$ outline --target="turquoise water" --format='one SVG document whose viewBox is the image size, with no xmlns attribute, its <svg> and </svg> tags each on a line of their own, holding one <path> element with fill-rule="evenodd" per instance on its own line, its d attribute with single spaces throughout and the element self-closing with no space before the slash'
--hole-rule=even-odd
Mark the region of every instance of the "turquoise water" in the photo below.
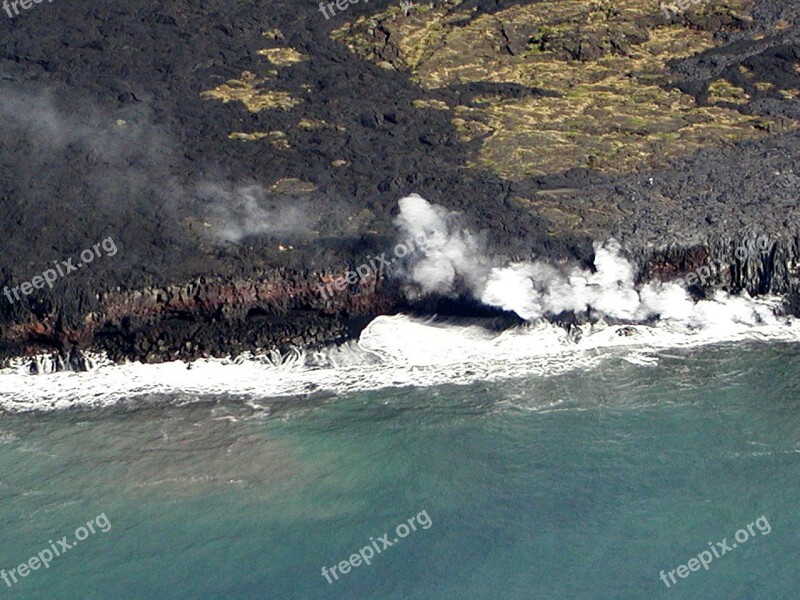
<svg viewBox="0 0 800 600">
<path fill-rule="evenodd" d="M 8 571 L 102 513 L 111 525 L 9 587 L 0 581 L 0 590 L 9 598 L 147 599 L 256 598 L 506 599 L 797 598 L 800 519 L 797 509 L 800 477 L 800 349 L 786 344 L 661 353 L 659 366 L 633 366 L 621 360 L 586 373 L 459 387 L 387 390 L 339 398 L 311 397 L 273 404 L 268 413 L 220 399 L 159 399 L 110 410 L 2 417 L 0 428 L 0 567 Z M 764 515 L 772 531 L 754 537 L 667 589 L 658 572 L 673 569 L 742 528 Z M 423 512 L 431 521 L 330 584 L 321 573 L 385 534 Z"/>
</svg>

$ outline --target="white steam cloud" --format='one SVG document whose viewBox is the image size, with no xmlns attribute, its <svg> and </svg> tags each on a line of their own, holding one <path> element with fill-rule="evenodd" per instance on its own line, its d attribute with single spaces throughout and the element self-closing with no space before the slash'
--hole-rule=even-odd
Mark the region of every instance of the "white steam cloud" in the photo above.
<svg viewBox="0 0 800 600">
<path fill-rule="evenodd" d="M 292 198 L 267 192 L 263 187 L 207 176 L 188 181 L 177 176 L 174 166 L 180 153 L 168 132 L 151 121 L 147 106 L 139 104 L 112 111 L 80 98 L 69 98 L 70 111 L 65 99 L 54 92 L 25 90 L 0 82 L 0 133 L 22 148 L 26 160 L 17 161 L 10 182 L 2 182 L 17 194 L 30 198 L 43 198 L 52 204 L 54 214 L 74 209 L 76 203 L 64 192 L 65 182 L 71 186 L 70 193 L 92 208 L 90 216 L 105 225 L 123 227 L 132 217 L 161 223 L 165 217 L 178 224 L 183 216 L 209 221 L 210 228 L 199 230 L 216 241 L 237 242 L 251 235 L 267 234 L 286 235 L 303 231 L 313 224 L 312 214 Z"/>
<path fill-rule="evenodd" d="M 431 204 L 415 193 L 399 201 L 400 213 L 394 222 L 406 236 L 423 242 L 424 250 L 412 264 L 408 275 L 425 293 L 438 292 L 446 295 L 451 294 L 462 284 L 472 290 L 478 289 L 484 284 L 487 268 L 481 252 L 482 244 L 472 233 L 458 226 L 458 214 L 448 211 L 442 207 Z"/>
<path fill-rule="evenodd" d="M 212 235 L 221 241 L 238 242 L 248 236 L 264 234 L 292 234 L 307 230 L 311 221 L 302 207 L 289 205 L 284 202 L 279 203 L 269 198 L 263 187 L 256 185 L 227 186 L 213 183 L 205 183 L 197 187 L 197 197 L 207 203 L 206 214 L 212 225 Z"/>
<path fill-rule="evenodd" d="M 115 212 L 120 205 L 135 202 L 145 203 L 144 196 L 156 196 L 163 201 L 168 199 L 178 185 L 168 166 L 174 153 L 173 143 L 161 129 L 150 123 L 147 109 L 143 106 L 112 114 L 82 98 L 72 99 L 73 109 L 69 111 L 59 105 L 65 103 L 53 92 L 31 92 L 3 83 L 0 87 L 0 129 L 5 137 L 24 148 L 25 160 L 16 161 L 12 177 L 20 193 L 47 198 L 59 198 L 64 195 L 64 181 L 83 189 L 92 200 Z M 61 165 L 71 165 L 77 156 L 79 165 L 69 177 Z"/>
<path fill-rule="evenodd" d="M 594 317 L 605 316 L 628 321 L 638 321 L 656 317 L 673 320 L 705 322 L 715 320 L 714 313 L 720 309 L 716 302 L 728 302 L 729 298 L 722 293 L 716 300 L 695 303 L 684 288 L 674 283 L 648 283 L 637 290 L 634 266 L 622 255 L 620 245 L 614 240 L 595 244 L 594 272 L 579 267 L 561 268 L 542 261 L 518 262 L 502 265 L 494 264 L 486 255 L 481 241 L 459 224 L 459 215 L 432 204 L 414 194 L 399 200 L 399 214 L 394 221 L 403 235 L 417 240 L 417 251 L 411 255 L 404 276 L 424 293 L 434 292 L 449 295 L 465 292 L 485 304 L 514 312 L 524 319 L 533 320 L 566 312 L 587 313 Z M 719 317 L 749 321 L 753 316 L 744 304 L 729 303 L 736 314 L 727 314 Z"/>
</svg>

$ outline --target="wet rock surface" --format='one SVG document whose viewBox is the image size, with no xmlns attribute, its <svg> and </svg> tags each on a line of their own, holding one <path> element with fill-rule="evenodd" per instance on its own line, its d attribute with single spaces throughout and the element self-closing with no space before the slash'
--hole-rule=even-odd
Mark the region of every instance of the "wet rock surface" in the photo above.
<svg viewBox="0 0 800 600">
<path fill-rule="evenodd" d="M 618 237 L 645 279 L 672 279 L 709 264 L 713 273 L 699 295 L 714 287 L 784 295 L 796 311 L 800 277 L 797 217 L 800 84 L 799 10 L 795 2 L 708 2 L 706 12 L 691 11 L 665 20 L 656 6 L 635 1 L 598 4 L 599 23 L 579 26 L 584 3 L 467 0 L 418 4 L 405 15 L 393 1 L 361 2 L 327 20 L 316 8 L 291 1 L 168 3 L 61 0 L 0 22 L 0 287 L 16 287 L 110 236 L 119 250 L 13 302 L 0 295 L 0 356 L 56 351 L 75 364 L 78 349 L 106 350 L 112 358 L 156 361 L 336 342 L 354 336 L 372 316 L 404 310 L 478 314 L 482 310 L 470 301 L 435 298 L 405 299 L 400 282 L 381 272 L 325 298 L 318 287 L 393 246 L 397 199 L 412 192 L 464 215 L 465 223 L 486 234 L 488 252 L 499 258 L 546 258 L 591 264 L 592 241 Z M 603 105 L 590 78 L 576 92 L 566 80 L 601 69 L 612 86 Z M 660 114 L 619 113 L 615 104 L 637 90 L 647 91 L 637 111 L 657 101 Z M 532 60 L 564 70 L 564 80 L 524 75 Z M 759 238 L 769 240 L 767 252 L 736 253 Z M 570 132 L 594 140 L 591 152 L 568 142 Z M 467 75 L 428 84 L 454 65 Z M 491 21 L 491 36 L 483 41 L 470 37 Z M 509 68 L 505 76 L 480 71 L 487 64 Z M 517 105 L 528 111 L 517 120 L 506 118 Z M 543 23 L 525 25 L 531 9 Z M 678 131 L 688 142 L 673 145 Z"/>
</svg>

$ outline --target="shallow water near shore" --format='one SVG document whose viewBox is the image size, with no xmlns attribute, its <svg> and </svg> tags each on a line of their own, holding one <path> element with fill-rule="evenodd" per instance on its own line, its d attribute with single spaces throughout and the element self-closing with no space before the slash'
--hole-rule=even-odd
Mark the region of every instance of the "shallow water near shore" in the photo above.
<svg viewBox="0 0 800 600">
<path fill-rule="evenodd" d="M 800 527 L 796 500 L 800 486 L 800 350 L 796 344 L 752 343 L 655 352 L 656 361 L 633 364 L 623 356 L 611 357 L 598 369 L 467 384 L 377 389 L 340 395 L 282 399 L 266 398 L 250 405 L 229 397 L 162 395 L 101 409 L 1 417 L 0 568 L 9 571 L 103 512 L 112 524 L 10 586 L 0 584 L 10 598 L 188 598 L 594 598 L 796 598 Z M 668 588 L 658 575 L 688 562 L 713 543 L 727 539 L 763 515 L 772 528 L 766 536 L 760 533 Z M 425 510 L 431 526 L 417 529 L 330 584 L 322 573 L 386 534 L 397 539 L 396 527 Z"/>
<path fill-rule="evenodd" d="M 77 408 L 96 408 L 144 402 L 153 397 L 181 404 L 200 398 L 230 397 L 257 409 L 272 400 L 363 393 L 394 387 L 434 387 L 448 384 L 467 385 L 517 379 L 532 375 L 547 376 L 592 370 L 621 358 L 636 365 L 658 365 L 658 351 L 693 348 L 712 344 L 755 341 L 800 342 L 800 320 L 782 314 L 779 297 L 753 298 L 720 294 L 716 299 L 687 305 L 690 310 L 683 318 L 614 324 L 601 319 L 568 328 L 542 320 L 499 331 L 486 330 L 478 319 L 444 320 L 434 317 L 420 318 L 401 314 L 377 317 L 350 343 L 313 350 L 295 349 L 283 355 L 276 352 L 254 353 L 222 359 L 201 359 L 189 364 L 180 360 L 158 364 L 129 363 L 117 366 L 101 355 L 92 356 L 92 368 L 82 372 L 53 371 L 52 356 L 17 358 L 0 371 L 0 413 L 44 412 Z"/>
</svg>

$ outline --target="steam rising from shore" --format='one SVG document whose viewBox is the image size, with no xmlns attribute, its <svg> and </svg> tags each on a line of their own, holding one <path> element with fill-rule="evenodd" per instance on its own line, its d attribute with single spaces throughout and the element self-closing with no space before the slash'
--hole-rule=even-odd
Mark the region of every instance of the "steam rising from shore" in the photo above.
<svg viewBox="0 0 800 600">
<path fill-rule="evenodd" d="M 310 224 L 309 211 L 300 207 L 277 202 L 269 199 L 263 187 L 256 185 L 245 185 L 233 186 L 214 183 L 204 183 L 196 187 L 197 196 L 208 205 L 204 213 L 213 223 L 211 233 L 217 240 L 236 243 L 249 236 L 267 234 L 280 234 L 289 235 L 307 230 Z"/>
<path fill-rule="evenodd" d="M 430 203 L 418 195 L 413 194 L 398 201 L 400 212 L 394 221 L 403 235 L 425 240 L 412 257 L 404 275 L 426 293 L 434 292 L 449 295 L 465 292 L 485 304 L 514 312 L 524 319 L 533 320 L 566 312 L 585 313 L 594 318 L 607 317 L 629 321 L 641 321 L 655 318 L 700 324 L 732 319 L 741 322 L 760 322 L 762 315 L 755 314 L 746 302 L 739 302 L 720 291 L 713 301 L 694 302 L 684 288 L 674 283 L 649 283 L 637 288 L 635 284 L 635 267 L 623 256 L 621 246 L 614 240 L 595 244 L 594 271 L 576 267 L 558 267 L 544 261 L 518 262 L 501 265 L 489 259 L 480 239 L 459 224 L 460 215 Z"/>
<path fill-rule="evenodd" d="M 475 293 L 485 285 L 487 273 L 487 263 L 483 256 L 483 243 L 469 231 L 459 226 L 459 215 L 442 207 L 431 204 L 415 193 L 399 201 L 400 212 L 394 222 L 407 238 L 417 240 L 420 244 L 420 251 L 410 265 L 407 276 L 426 293 L 435 292 L 446 295 L 456 293 L 463 285 Z"/>
<path fill-rule="evenodd" d="M 26 160 L 18 162 L 9 183 L 18 195 L 27 199 L 46 198 L 55 214 L 75 208 L 76 200 L 93 208 L 78 212 L 102 226 L 118 230 L 128 227 L 132 214 L 146 223 L 179 222 L 184 218 L 210 222 L 198 231 L 216 242 L 238 243 L 247 237 L 266 234 L 288 236 L 306 232 L 313 223 L 314 212 L 293 198 L 270 192 L 256 182 L 231 181 L 224 176 L 213 173 L 190 179 L 178 175 L 174 165 L 179 162 L 180 148 L 164 126 L 152 122 L 146 103 L 139 103 L 116 110 L 106 109 L 85 98 L 70 98 L 51 90 L 32 91 L 0 81 L 0 130 L 11 145 L 25 148 Z M 64 202 L 63 177 L 74 181 L 76 199 Z M 69 172 L 61 166 L 75 164 L 77 155 L 80 166 Z"/>
</svg>

